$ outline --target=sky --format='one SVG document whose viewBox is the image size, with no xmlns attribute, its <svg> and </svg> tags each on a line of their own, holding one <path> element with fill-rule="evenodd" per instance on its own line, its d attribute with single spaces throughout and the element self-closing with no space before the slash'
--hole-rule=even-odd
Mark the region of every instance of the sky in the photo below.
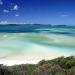
<svg viewBox="0 0 75 75">
<path fill-rule="evenodd" d="M 54 25 L 59 24 L 63 25 L 61 24 L 71 25 L 75 25 L 75 0 L 0 0 L 0 23 L 33 23 L 48 24 L 52 24 Z"/>
</svg>

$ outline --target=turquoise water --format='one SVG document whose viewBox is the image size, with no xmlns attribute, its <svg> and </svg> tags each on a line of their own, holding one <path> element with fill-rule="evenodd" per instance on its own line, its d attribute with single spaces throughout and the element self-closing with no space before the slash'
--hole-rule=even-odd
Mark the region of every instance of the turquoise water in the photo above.
<svg viewBox="0 0 75 75">
<path fill-rule="evenodd" d="M 67 28 L 50 28 L 52 29 L 48 28 L 36 28 L 38 29 L 34 29 L 39 31 L 38 33 L 36 32 L 29 32 L 13 33 L 0 33 L 0 62 L 4 60 L 14 60 L 12 61 L 17 60 L 22 61 L 27 60 L 25 61 L 29 60 L 27 61 L 32 60 L 39 60 L 46 59 L 46 60 L 55 58 L 61 56 L 66 56 L 75 55 L 75 29 L 73 28 L 74 29 L 70 28 L 71 29 Z"/>
</svg>

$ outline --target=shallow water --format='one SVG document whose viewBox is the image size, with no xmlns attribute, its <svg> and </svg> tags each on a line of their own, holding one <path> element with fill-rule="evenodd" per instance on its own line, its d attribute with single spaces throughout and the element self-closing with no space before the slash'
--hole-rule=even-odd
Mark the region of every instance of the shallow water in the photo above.
<svg viewBox="0 0 75 75">
<path fill-rule="evenodd" d="M 52 31 L 44 31 L 48 29 L 40 30 L 42 29 L 36 29 L 39 30 L 39 33 L 34 32 L 30 33 L 32 32 L 25 33 L 27 32 L 21 33 L 0 33 L 0 62 L 1 64 L 3 60 L 4 63 L 4 60 L 10 60 L 15 61 L 13 60 L 24 61 L 24 60 L 28 61 L 33 60 L 31 61 L 38 60 L 47 59 L 51 59 L 61 56 L 66 56 L 75 55 L 75 33 L 73 28 L 73 30 L 71 29 L 61 29 L 63 30 L 59 29 L 60 30 L 56 29 L 58 30 L 54 29 L 51 29 Z M 67 32 L 72 34 L 53 33 L 50 32 L 54 31 L 52 32 Z"/>
</svg>

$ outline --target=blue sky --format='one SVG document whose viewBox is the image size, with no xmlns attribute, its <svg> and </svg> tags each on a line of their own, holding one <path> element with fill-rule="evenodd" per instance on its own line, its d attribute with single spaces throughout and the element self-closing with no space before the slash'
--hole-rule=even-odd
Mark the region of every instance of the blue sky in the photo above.
<svg viewBox="0 0 75 75">
<path fill-rule="evenodd" d="M 8 22 L 12 23 L 14 22 L 18 22 L 19 24 L 19 22 L 34 23 L 50 24 L 64 24 L 71 25 L 75 25 L 75 0 L 0 0 L 0 22 L 6 22 L 4 23 Z"/>
</svg>

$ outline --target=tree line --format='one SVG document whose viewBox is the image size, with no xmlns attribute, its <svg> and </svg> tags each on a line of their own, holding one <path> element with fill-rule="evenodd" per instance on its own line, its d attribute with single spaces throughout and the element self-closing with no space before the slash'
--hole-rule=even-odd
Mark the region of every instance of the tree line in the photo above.
<svg viewBox="0 0 75 75">
<path fill-rule="evenodd" d="M 0 64 L 0 75 L 75 75 L 75 56 L 66 57 L 66 58 L 62 56 L 62 57 L 57 58 L 52 60 L 43 60 L 41 61 L 37 64 L 25 64 L 17 65 L 9 66 L 5 66 L 2 64 Z"/>
</svg>

